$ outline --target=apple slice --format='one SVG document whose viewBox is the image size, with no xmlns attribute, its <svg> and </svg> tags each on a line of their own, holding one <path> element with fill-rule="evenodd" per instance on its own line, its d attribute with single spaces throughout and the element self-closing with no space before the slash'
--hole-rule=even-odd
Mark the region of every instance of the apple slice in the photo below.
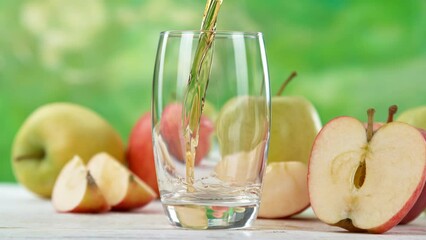
<svg viewBox="0 0 426 240">
<path fill-rule="evenodd" d="M 350 231 L 361 232 L 382 233 L 387 231 L 400 222 L 413 206 L 420 194 L 425 183 L 426 169 L 426 147 L 425 140 L 420 132 L 415 128 L 407 124 L 396 122 L 387 123 L 380 127 L 377 131 L 373 132 L 373 116 L 374 110 L 369 110 L 369 122 L 367 131 L 361 122 L 354 118 L 348 117 L 339 117 L 332 120 L 321 130 L 316 139 L 312 151 L 309 166 L 308 180 L 311 205 L 318 218 L 326 223 L 344 228 Z"/>
<path fill-rule="evenodd" d="M 263 181 L 261 204 L 260 203 L 259 217 L 264 218 L 285 218 L 299 213 L 306 209 L 310 205 L 309 198 L 307 180 L 307 176 L 308 170 L 307 165 L 302 162 L 292 161 L 290 162 L 274 162 L 269 164 L 266 169 Z"/>
<path fill-rule="evenodd" d="M 105 197 L 108 203 L 112 208 L 114 210 L 128 210 L 141 207 L 147 204 L 152 200 L 156 198 L 156 193 L 150 187 L 112 157 L 108 154 L 103 152 L 97 154 L 89 161 L 88 166 L 89 170 Z"/>
<path fill-rule="evenodd" d="M 55 209 L 60 212 L 73 212 L 94 213 L 108 211 L 110 208 L 106 200 L 80 157 L 76 156 L 66 164 L 61 171 L 55 183 L 52 195 L 52 202 Z"/>
</svg>

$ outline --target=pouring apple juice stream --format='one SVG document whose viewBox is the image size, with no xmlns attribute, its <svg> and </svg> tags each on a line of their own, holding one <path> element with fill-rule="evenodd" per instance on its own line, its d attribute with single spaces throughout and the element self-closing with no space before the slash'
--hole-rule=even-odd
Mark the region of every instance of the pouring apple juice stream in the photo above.
<svg viewBox="0 0 426 240">
<path fill-rule="evenodd" d="M 193 63 L 190 72 L 188 83 L 184 97 L 184 101 L 182 117 L 182 121 L 184 133 L 185 145 L 186 173 L 187 192 L 194 192 L 195 190 L 193 186 L 194 182 L 194 163 L 199 134 L 199 127 L 208 85 L 211 66 L 213 48 L 212 48 L 218 13 L 223 0 L 208 0 L 206 6 L 203 17 L 200 36 Z"/>
</svg>

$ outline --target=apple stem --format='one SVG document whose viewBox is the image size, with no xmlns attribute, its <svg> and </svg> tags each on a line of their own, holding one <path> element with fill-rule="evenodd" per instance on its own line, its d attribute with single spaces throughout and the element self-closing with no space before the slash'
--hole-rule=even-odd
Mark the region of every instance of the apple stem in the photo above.
<svg viewBox="0 0 426 240">
<path fill-rule="evenodd" d="M 388 116 L 387 123 L 393 122 L 394 118 L 394 116 L 396 113 L 398 109 L 397 105 L 392 105 L 391 107 L 390 105 L 388 112 Z"/>
<path fill-rule="evenodd" d="M 297 72 L 295 71 L 293 71 L 290 75 L 284 82 L 281 86 L 278 92 L 277 91 L 277 96 L 280 96 L 286 87 L 293 78 L 297 76 Z"/>
<path fill-rule="evenodd" d="M 375 109 L 371 108 L 367 110 L 368 117 L 367 134 L 367 140 L 368 142 L 372 139 L 373 135 L 373 126 Z"/>
</svg>

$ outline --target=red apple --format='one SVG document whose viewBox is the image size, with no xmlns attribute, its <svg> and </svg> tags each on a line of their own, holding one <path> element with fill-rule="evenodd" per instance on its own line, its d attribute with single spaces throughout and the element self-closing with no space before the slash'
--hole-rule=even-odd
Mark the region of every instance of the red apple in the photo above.
<svg viewBox="0 0 426 240">
<path fill-rule="evenodd" d="M 127 153 L 127 158 L 130 170 L 142 180 L 150 186 L 157 194 L 159 197 L 159 191 L 157 181 L 155 165 L 153 152 L 151 120 L 151 113 L 149 112 L 143 115 L 137 122 L 131 132 L 128 145 Z"/>
<path fill-rule="evenodd" d="M 185 142 L 183 137 L 182 124 L 182 105 L 177 103 L 172 103 L 165 108 L 161 119 L 160 126 L 160 130 L 164 140 L 168 146 L 169 151 L 175 158 L 179 160 L 184 161 Z M 201 160 L 208 154 L 210 147 L 210 136 L 213 132 L 214 128 L 213 122 L 203 115 L 200 120 L 200 124 L 198 144 L 196 152 L 195 165 L 200 164 Z"/>
<path fill-rule="evenodd" d="M 318 135 L 314 143 L 309 164 L 308 182 L 311 205 L 317 217 L 325 223 L 341 227 L 350 231 L 361 232 L 382 233 L 387 231 L 402 221 L 415 204 L 421 193 L 426 179 L 426 141 L 422 134 L 415 128 L 407 124 L 396 122 L 387 123 L 373 132 L 373 111 L 369 111 L 369 122 L 367 130 L 361 122 L 354 118 L 348 117 L 337 117 L 324 126 Z"/>
</svg>

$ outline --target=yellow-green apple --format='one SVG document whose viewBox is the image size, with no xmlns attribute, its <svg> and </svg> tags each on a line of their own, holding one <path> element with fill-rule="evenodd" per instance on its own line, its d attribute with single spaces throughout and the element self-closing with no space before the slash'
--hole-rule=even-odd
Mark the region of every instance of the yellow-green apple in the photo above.
<svg viewBox="0 0 426 240">
<path fill-rule="evenodd" d="M 89 109 L 75 104 L 67 103 L 52 103 L 41 107 L 34 111 L 25 121 L 15 137 L 12 150 L 12 165 L 17 180 L 30 190 L 39 195 L 45 197 L 50 197 L 56 179 L 61 169 L 74 155 L 79 155 L 85 162 L 98 152 L 105 151 L 124 163 L 125 159 L 124 147 L 119 135 L 108 122 L 96 113 Z"/>
<path fill-rule="evenodd" d="M 261 143 L 266 140 L 268 135 L 269 119 L 269 112 L 265 99 L 259 97 L 249 96 L 240 96 L 231 99 L 224 104 L 219 113 L 216 123 L 216 134 L 219 144 L 220 150 L 222 157 L 245 152 L 249 152 L 256 148 Z"/>
<path fill-rule="evenodd" d="M 60 212 L 70 212 L 93 213 L 108 211 L 110 207 L 101 192 L 90 173 L 84 164 L 81 158 L 76 156 L 69 161 L 62 169 L 55 183 L 52 194 L 52 202 L 55 209 Z"/>
<path fill-rule="evenodd" d="M 294 71 L 284 83 L 276 96 L 272 97 L 271 103 L 272 113 L 271 111 L 272 120 L 270 134 L 270 141 L 268 158 L 268 162 L 295 161 L 300 161 L 306 164 L 308 163 L 309 158 L 313 142 L 318 132 L 321 128 L 321 122 L 318 113 L 312 103 L 302 96 L 281 96 L 282 92 L 290 81 L 297 75 Z"/>
<path fill-rule="evenodd" d="M 112 208 L 112 210 L 117 210 L 121 211 L 134 209 L 144 206 L 157 197 L 156 193 L 145 183 L 115 159 L 107 153 L 103 152 L 98 154 L 91 158 L 88 164 L 88 168 L 94 179 L 108 203 Z"/>
<path fill-rule="evenodd" d="M 178 103 L 172 103 L 167 106 L 164 110 L 160 122 L 160 131 L 167 145 L 171 155 L 179 160 L 184 161 L 185 157 L 185 141 L 183 137 L 182 114 L 182 105 Z M 193 163 L 196 165 L 200 164 L 201 160 L 208 154 L 210 148 L 211 142 L 210 136 L 214 130 L 214 126 L 212 121 L 206 117 L 207 116 L 202 115 L 200 120 L 199 133 L 198 144 L 196 150 L 195 162 Z"/>
<path fill-rule="evenodd" d="M 374 110 L 370 109 L 367 131 L 363 123 L 353 117 L 337 117 L 326 124 L 315 139 L 309 163 L 308 182 L 311 205 L 317 217 L 325 223 L 341 227 L 350 231 L 361 232 L 382 233 L 387 231 L 399 223 L 413 207 L 421 193 L 426 179 L 426 141 L 420 131 L 411 125 L 399 122 L 390 122 L 373 131 L 373 118 Z"/>
<path fill-rule="evenodd" d="M 262 195 L 260 207 L 258 216 L 262 218 L 285 218 L 299 213 L 308 208 L 310 204 L 308 191 L 307 178 L 308 168 L 305 163 L 297 161 L 292 161 L 288 162 L 274 162 L 267 165 L 263 179 Z"/>
<path fill-rule="evenodd" d="M 277 96 L 272 97 L 272 115 L 271 134 L 268 159 L 268 166 L 265 172 L 259 216 L 265 218 L 281 218 L 290 217 L 301 212 L 309 206 L 309 198 L 306 181 L 307 177 L 307 164 L 313 142 L 321 126 L 319 115 L 313 105 L 306 98 L 299 96 L 280 96 L 290 81 L 297 75 L 294 71 L 283 84 L 278 92 Z"/>
<path fill-rule="evenodd" d="M 419 106 L 421 107 L 417 107 L 409 109 L 400 114 L 396 120 L 398 121 L 407 123 L 418 128 L 426 129 L 426 106 Z"/>
<path fill-rule="evenodd" d="M 127 155 L 128 164 L 130 170 L 146 183 L 159 195 L 159 190 L 157 180 L 153 150 L 151 120 L 151 113 L 149 112 L 143 115 L 137 122 L 133 128 L 130 135 L 128 144 Z"/>
</svg>

